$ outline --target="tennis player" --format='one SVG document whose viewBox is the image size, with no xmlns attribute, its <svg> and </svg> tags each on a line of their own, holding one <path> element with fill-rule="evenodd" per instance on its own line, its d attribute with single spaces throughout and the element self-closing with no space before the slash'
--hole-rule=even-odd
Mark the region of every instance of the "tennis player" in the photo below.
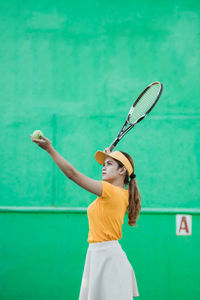
<svg viewBox="0 0 200 300">
<path fill-rule="evenodd" d="M 79 297 L 79 300 L 131 300 L 135 297 L 139 296 L 135 273 L 126 255 L 119 242 L 122 236 L 122 226 L 126 212 L 128 211 L 128 224 L 135 227 L 141 208 L 141 199 L 135 177 L 133 160 L 128 154 L 120 151 L 109 152 L 108 148 L 103 151 L 97 151 L 95 155 L 96 161 L 103 166 L 102 173 L 102 181 L 92 179 L 79 172 L 54 149 L 49 139 L 43 136 L 39 139 L 35 139 L 31 136 L 32 141 L 42 148 L 47 151 L 56 164 L 67 177 L 86 190 L 98 196 L 96 200 L 89 205 L 87 211 L 89 223 L 88 246 Z M 128 186 L 128 190 L 124 188 Z"/>
</svg>

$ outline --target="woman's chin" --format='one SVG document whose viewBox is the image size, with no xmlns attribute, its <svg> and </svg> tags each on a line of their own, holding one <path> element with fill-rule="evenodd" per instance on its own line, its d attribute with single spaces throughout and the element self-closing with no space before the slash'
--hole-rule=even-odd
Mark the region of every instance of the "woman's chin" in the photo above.
<svg viewBox="0 0 200 300">
<path fill-rule="evenodd" d="M 102 176 L 102 180 L 108 182 L 112 181 L 111 180 L 105 176 Z"/>
</svg>

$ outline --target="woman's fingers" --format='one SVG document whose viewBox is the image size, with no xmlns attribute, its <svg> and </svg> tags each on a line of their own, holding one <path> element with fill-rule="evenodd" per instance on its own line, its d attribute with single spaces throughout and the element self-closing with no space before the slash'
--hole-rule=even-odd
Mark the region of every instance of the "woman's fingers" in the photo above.
<svg viewBox="0 0 200 300">
<path fill-rule="evenodd" d="M 35 139 L 32 137 L 31 136 L 32 141 L 40 146 L 41 145 L 44 143 L 44 140 L 40 139 Z"/>
<path fill-rule="evenodd" d="M 108 147 L 104 149 L 104 152 L 108 154 L 111 153 L 110 148 Z"/>
<path fill-rule="evenodd" d="M 30 135 L 30 136 L 32 140 L 32 141 L 37 142 L 41 142 L 42 140 L 46 141 L 45 140 L 47 141 L 47 139 L 43 136 L 40 137 L 40 139 L 36 139 L 32 136 L 34 135 Z"/>
<path fill-rule="evenodd" d="M 41 146 L 41 141 L 35 140 L 33 140 L 33 142 L 40 146 Z"/>
<path fill-rule="evenodd" d="M 33 142 L 37 144 L 38 146 L 47 151 L 52 147 L 51 142 L 50 140 L 42 135 L 41 135 L 39 139 L 35 139 L 31 134 L 30 136 Z"/>
</svg>

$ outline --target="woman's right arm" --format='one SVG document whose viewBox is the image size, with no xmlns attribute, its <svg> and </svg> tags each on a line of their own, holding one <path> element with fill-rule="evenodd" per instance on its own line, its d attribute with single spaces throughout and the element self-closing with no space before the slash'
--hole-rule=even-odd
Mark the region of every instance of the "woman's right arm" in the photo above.
<svg viewBox="0 0 200 300">
<path fill-rule="evenodd" d="M 71 180 L 86 190 L 90 192 L 99 196 L 103 195 L 102 194 L 102 183 L 99 181 L 93 179 L 81 173 L 77 170 L 66 160 L 55 150 L 51 144 L 50 139 L 49 141 L 46 137 L 42 136 L 41 139 L 35 139 L 31 137 L 33 142 L 34 142 L 43 149 L 47 151 L 51 157 L 63 173 Z"/>
</svg>

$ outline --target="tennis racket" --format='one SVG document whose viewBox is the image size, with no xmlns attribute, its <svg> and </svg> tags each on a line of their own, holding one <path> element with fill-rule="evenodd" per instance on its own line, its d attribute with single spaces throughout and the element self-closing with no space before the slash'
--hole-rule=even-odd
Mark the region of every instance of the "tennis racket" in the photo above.
<svg viewBox="0 0 200 300">
<path fill-rule="evenodd" d="M 163 89 L 163 85 L 158 81 L 155 81 L 146 87 L 144 91 L 143 91 L 132 105 L 125 122 L 119 133 L 115 139 L 109 147 L 109 150 L 112 151 L 118 143 L 125 135 L 128 132 L 137 124 L 147 116 L 155 105 L 160 97 Z"/>
</svg>

